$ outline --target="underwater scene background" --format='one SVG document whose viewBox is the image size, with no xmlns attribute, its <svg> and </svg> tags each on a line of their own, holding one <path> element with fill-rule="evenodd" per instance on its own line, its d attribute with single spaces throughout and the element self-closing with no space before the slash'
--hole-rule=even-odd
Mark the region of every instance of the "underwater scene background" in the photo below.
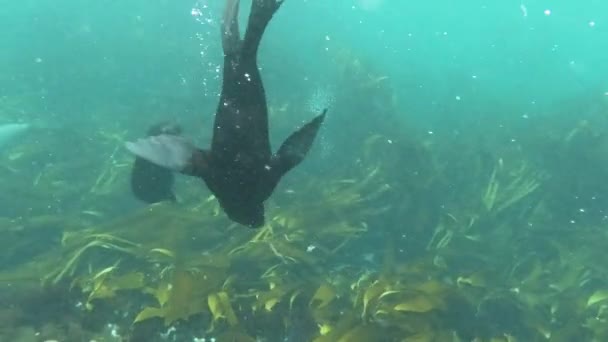
<svg viewBox="0 0 608 342">
<path fill-rule="evenodd" d="M 26 123 L 30 130 L 0 149 L 0 341 L 417 341 L 608 341 L 608 181 L 608 39 L 608 3 L 594 0 L 424 1 L 380 0 L 286 0 L 263 37 L 259 60 L 270 106 L 271 138 L 275 149 L 288 134 L 328 106 L 328 117 L 305 162 L 284 178 L 266 204 L 268 223 L 256 231 L 230 222 L 201 180 L 179 176 L 176 184 L 177 202 L 148 206 L 135 200 L 129 189 L 129 174 L 133 159 L 123 144 L 144 135 L 149 126 L 164 119 L 176 119 L 199 146 L 208 146 L 221 82 L 220 20 L 224 1 L 200 0 L 63 1 L 21 0 L 0 5 L 0 124 Z M 251 1 L 243 1 L 241 15 L 245 22 Z"/>
</svg>

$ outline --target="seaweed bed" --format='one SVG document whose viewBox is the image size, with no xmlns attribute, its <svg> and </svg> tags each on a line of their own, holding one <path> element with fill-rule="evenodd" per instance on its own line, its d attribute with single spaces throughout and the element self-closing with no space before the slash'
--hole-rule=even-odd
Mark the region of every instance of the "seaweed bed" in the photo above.
<svg viewBox="0 0 608 342">
<path fill-rule="evenodd" d="M 322 177 L 302 171 L 286 180 L 268 202 L 268 224 L 259 230 L 249 230 L 229 222 L 198 180 L 182 180 L 179 204 L 138 205 L 127 193 L 130 157 L 120 149 L 126 133 L 110 128 L 97 131 L 95 139 L 87 139 L 77 132 L 62 135 L 63 140 L 41 135 L 37 144 L 25 144 L 7 152 L 2 197 L 0 272 L 0 340 L 5 341 L 406 341 L 608 341 L 608 266 L 601 261 L 608 239 L 597 197 L 603 189 L 602 147 L 608 146 L 593 117 L 573 123 L 530 121 L 518 144 L 506 144 L 510 127 L 494 131 L 466 132 L 447 142 L 399 125 L 388 78 L 373 73 L 358 61 L 338 64 L 344 66 L 336 101 L 336 113 L 343 102 L 386 119 L 336 138 L 335 148 L 349 150 Z M 66 135 L 81 142 L 48 155 L 48 147 L 65 142 Z M 79 160 L 69 157 L 74 154 L 97 157 Z M 274 105 L 272 111 L 275 116 L 286 106 Z"/>
</svg>

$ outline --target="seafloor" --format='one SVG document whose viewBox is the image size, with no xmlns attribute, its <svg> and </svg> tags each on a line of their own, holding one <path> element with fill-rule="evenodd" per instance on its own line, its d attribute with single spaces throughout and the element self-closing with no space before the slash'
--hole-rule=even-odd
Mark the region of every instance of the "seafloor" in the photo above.
<svg viewBox="0 0 608 342">
<path fill-rule="evenodd" d="M 431 132 L 407 123 L 412 114 L 400 112 L 389 78 L 368 70 L 364 63 L 343 61 L 332 110 L 338 123 L 364 118 L 366 125 L 339 125 L 340 132 L 324 132 L 329 151 L 319 144 L 301 169 L 285 178 L 267 205 L 267 225 L 255 231 L 227 221 L 214 198 L 197 179 L 179 179 L 177 204 L 141 205 L 130 196 L 128 184 L 132 158 L 122 148 L 125 139 L 141 134 L 100 120 L 86 128 L 36 128 L 21 143 L 2 153 L 0 204 L 0 341 L 345 341 L 608 341 L 608 264 L 604 261 L 608 237 L 605 212 L 608 136 L 601 129 L 606 118 L 589 99 L 572 98 L 525 120 L 513 120 L 507 103 L 494 115 L 462 120 Z M 291 124 L 277 113 L 304 108 L 308 104 L 271 101 L 273 130 L 290 131 Z M 1 98 L 0 108 L 5 116 L 28 116 L 28 96 Z"/>
</svg>

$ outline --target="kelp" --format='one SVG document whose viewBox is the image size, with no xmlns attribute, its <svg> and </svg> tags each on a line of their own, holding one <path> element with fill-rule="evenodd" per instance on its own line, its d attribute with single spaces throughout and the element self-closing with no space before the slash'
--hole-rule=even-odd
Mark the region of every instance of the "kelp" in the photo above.
<svg viewBox="0 0 608 342">
<path fill-rule="evenodd" d="M 159 307 L 146 307 L 135 317 L 134 324 L 156 317 L 162 318 L 167 326 L 179 320 L 183 320 L 210 309 L 215 321 L 223 317 L 232 325 L 236 324 L 236 318 L 230 306 L 226 292 L 212 293 L 221 286 L 223 278 L 214 272 L 194 270 L 188 270 L 178 267 L 173 270 L 170 282 L 160 282 L 157 288 L 149 288 L 145 291 L 154 296 L 158 303 Z"/>
<path fill-rule="evenodd" d="M 499 159 L 496 166 L 492 172 L 485 192 L 482 197 L 482 202 L 486 210 L 493 215 L 498 215 L 504 210 L 512 206 L 532 194 L 541 184 L 542 180 L 542 176 L 535 173 L 525 162 L 520 164 L 517 168 L 510 169 L 505 176 L 505 168 L 503 159 Z"/>
<path fill-rule="evenodd" d="M 64 264 L 46 275 L 47 284 L 70 282 L 73 288 L 82 291 L 85 308 L 96 311 L 96 302 L 118 306 L 136 292 L 150 299 L 149 304 L 133 316 L 134 327 L 158 318 L 166 327 L 197 318 L 207 322 L 200 331 L 238 340 L 250 340 L 260 333 L 247 322 L 253 317 L 256 323 L 281 322 L 280 329 L 268 335 L 277 338 L 287 335 L 294 325 L 295 313 L 308 317 L 318 328 L 309 334 L 312 341 L 372 341 L 381 334 L 391 341 L 454 341 L 478 338 L 482 341 L 546 340 L 560 334 L 566 336 L 595 333 L 603 337 L 604 331 L 594 320 L 605 319 L 606 288 L 597 288 L 576 299 L 576 291 L 583 293 L 580 283 L 589 277 L 590 268 L 584 266 L 587 259 L 583 257 L 577 265 L 559 261 L 526 254 L 498 262 L 479 245 L 491 235 L 480 231 L 476 237 L 470 236 L 449 216 L 441 223 L 444 227 L 429 242 L 427 255 L 418 259 L 396 260 L 394 243 L 387 243 L 383 268 L 377 271 L 359 272 L 331 272 L 324 260 L 338 260 L 343 250 L 369 232 L 365 222 L 379 212 L 358 210 L 364 197 L 357 197 L 360 192 L 367 192 L 367 183 L 382 175 L 372 172 L 361 182 L 340 182 L 324 195 L 333 207 L 330 213 L 323 209 L 323 202 L 310 204 L 305 213 L 300 207 L 271 214 L 266 226 L 256 232 L 234 228 L 220 217 L 200 219 L 196 211 L 211 209 L 211 201 L 194 209 L 163 205 L 152 206 L 130 216 L 85 229 L 66 231 L 61 241 Z M 193 239 L 221 242 L 202 254 L 185 241 Z M 474 256 L 476 268 L 450 267 L 468 251 Z M 138 235 L 154 226 L 173 226 L 171 237 L 164 237 L 161 229 L 145 236 Z M 225 230 L 200 230 L 201 222 L 224 224 Z M 552 242 L 558 255 L 569 252 L 555 238 Z M 567 318 L 568 329 L 553 322 Z M 351 202 L 342 200 L 340 196 L 355 199 Z M 508 321 L 499 322 L 499 317 L 510 317 Z M 482 215 L 493 215 L 489 209 Z M 494 269 L 499 264 L 503 271 Z"/>
</svg>

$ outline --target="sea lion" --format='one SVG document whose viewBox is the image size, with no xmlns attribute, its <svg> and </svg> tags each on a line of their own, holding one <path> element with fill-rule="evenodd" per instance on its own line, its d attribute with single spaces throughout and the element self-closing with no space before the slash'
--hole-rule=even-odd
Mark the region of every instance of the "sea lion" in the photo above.
<svg viewBox="0 0 608 342">
<path fill-rule="evenodd" d="M 188 140 L 178 135 L 170 134 L 155 135 L 126 144 L 126 148 L 138 157 L 162 167 L 188 175 L 202 178 L 210 190 L 218 200 L 223 210 L 231 220 L 252 228 L 257 228 L 264 225 L 264 202 L 269 198 L 282 176 L 301 162 L 309 151 L 326 114 L 327 109 L 288 137 L 274 155 L 271 150 L 268 128 L 268 111 L 265 92 L 257 62 L 257 53 L 264 32 L 273 16 L 284 2 L 279 0 L 253 0 L 245 35 L 241 39 L 237 20 L 240 0 L 226 0 L 222 26 L 222 44 L 224 56 L 222 90 L 214 121 L 212 142 L 209 150 L 198 149 Z M 167 183 L 159 185 L 162 189 Z"/>
</svg>

